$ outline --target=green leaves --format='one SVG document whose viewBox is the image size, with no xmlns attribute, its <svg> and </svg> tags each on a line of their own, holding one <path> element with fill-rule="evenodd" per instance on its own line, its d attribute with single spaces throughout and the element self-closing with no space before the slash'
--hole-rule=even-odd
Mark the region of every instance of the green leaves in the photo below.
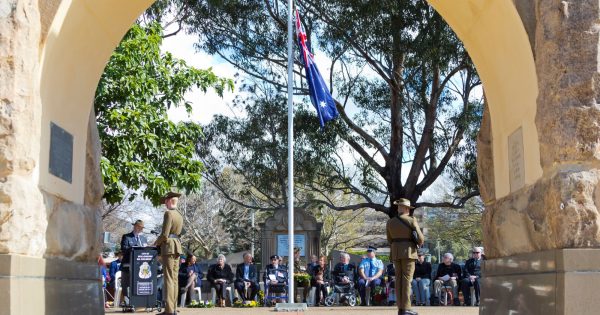
<svg viewBox="0 0 600 315">
<path fill-rule="evenodd" d="M 395 1 L 334 0 L 326 1 L 304 0 L 296 2 L 313 51 L 327 63 L 320 69 L 324 77 L 331 81 L 332 93 L 339 106 L 340 116 L 331 129 L 336 135 L 329 151 L 318 157 L 327 164 L 320 171 L 318 195 L 323 195 L 321 190 L 349 193 L 367 202 L 358 202 L 354 206 L 366 206 L 393 215 L 388 201 L 403 197 L 416 203 L 428 188 L 442 176 L 451 176 L 459 192 L 477 192 L 477 177 L 473 176 L 474 154 L 473 146 L 482 102 L 477 94 L 481 83 L 463 45 L 438 13 L 423 0 Z M 280 0 L 257 1 L 245 0 L 160 0 L 151 14 L 157 17 L 172 16 L 174 12 L 180 12 L 178 20 L 187 32 L 198 35 L 197 47 L 211 54 L 217 54 L 246 74 L 246 78 L 274 95 L 287 90 L 286 61 L 286 29 L 287 3 Z M 303 69 L 297 54 L 294 69 L 294 95 L 307 95 Z M 336 156 L 340 148 L 349 149 L 355 158 L 348 161 Z M 274 168 L 272 164 L 266 169 L 255 169 L 257 180 L 261 173 L 269 179 Z M 241 147 L 230 152 L 245 157 L 254 157 L 249 151 Z M 297 181 L 314 188 L 312 178 L 297 177 Z M 318 134 L 306 133 L 306 141 L 313 141 Z M 322 200 L 333 209 L 343 209 L 326 200 Z M 315 148 L 320 149 L 330 144 L 325 143 Z M 255 160 L 260 161 L 266 158 L 258 155 Z M 275 185 L 274 181 L 268 180 L 266 185 Z M 241 167 L 248 167 L 252 164 L 237 164 Z M 238 131 L 224 128 L 222 132 Z M 274 160 L 281 157 L 273 155 Z"/>
<path fill-rule="evenodd" d="M 168 120 L 167 111 L 171 106 L 185 106 L 189 113 L 192 105 L 184 100 L 185 93 L 196 87 L 206 92 L 209 88 L 221 95 L 227 90 L 233 90 L 233 81 L 217 77 L 210 69 L 202 70 L 187 66 L 186 63 L 173 57 L 170 53 L 161 53 L 160 48 L 162 41 L 162 27 L 157 23 L 152 23 L 146 27 L 135 24 L 114 52 L 99 83 L 95 98 L 95 111 L 102 144 L 102 154 L 101 167 L 105 188 L 105 198 L 108 203 L 116 203 L 122 200 L 126 188 L 136 191 L 142 191 L 142 195 L 157 204 L 160 197 L 174 185 L 189 192 L 199 189 L 203 164 L 195 157 L 195 142 L 203 136 L 201 127 L 193 123 L 175 123 Z"/>
</svg>

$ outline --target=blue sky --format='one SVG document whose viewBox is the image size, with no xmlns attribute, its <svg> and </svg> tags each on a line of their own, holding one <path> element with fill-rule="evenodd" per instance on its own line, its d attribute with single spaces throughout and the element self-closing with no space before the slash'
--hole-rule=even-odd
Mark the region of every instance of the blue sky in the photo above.
<svg viewBox="0 0 600 315">
<path fill-rule="evenodd" d="M 212 120 L 213 116 L 219 114 L 229 116 L 244 116 L 243 112 L 233 107 L 232 103 L 238 92 L 237 88 L 232 92 L 225 92 L 222 98 L 212 91 L 204 93 L 197 88 L 186 95 L 186 100 L 190 101 L 193 105 L 193 112 L 189 117 L 184 108 L 171 108 L 168 113 L 170 119 L 174 121 L 193 121 L 202 124 L 207 124 Z M 234 79 L 234 75 L 239 72 L 230 64 L 218 56 L 213 56 L 203 52 L 197 52 L 193 45 L 196 41 L 196 36 L 187 34 L 180 32 L 179 34 L 166 38 L 163 43 L 163 50 L 172 53 L 174 57 L 185 60 L 190 65 L 200 69 L 212 68 L 213 72 L 218 76 L 226 78 Z M 451 182 L 446 178 L 441 177 L 438 181 L 423 194 L 420 200 L 434 201 L 438 200 L 446 194 L 451 186 Z M 322 73 L 329 73 L 331 62 L 327 57 L 317 53 L 315 59 L 318 66 Z M 354 154 L 351 150 L 343 150 L 344 159 L 355 159 Z M 404 175 L 408 174 L 410 164 L 406 164 L 405 167 Z M 325 74 L 324 78 L 328 85 L 329 76 Z M 349 114 L 352 115 L 354 109 L 348 109 Z M 366 69 L 367 72 L 372 70 Z"/>
</svg>

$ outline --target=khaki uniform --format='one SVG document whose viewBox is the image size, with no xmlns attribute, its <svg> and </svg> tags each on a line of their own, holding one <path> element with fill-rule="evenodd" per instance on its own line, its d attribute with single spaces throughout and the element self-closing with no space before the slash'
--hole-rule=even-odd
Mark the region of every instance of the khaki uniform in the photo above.
<svg viewBox="0 0 600 315">
<path fill-rule="evenodd" d="M 417 258 L 417 247 L 411 239 L 411 229 L 400 221 L 401 219 L 411 227 L 417 231 L 420 245 L 424 242 L 424 237 L 415 219 L 408 215 L 400 215 L 389 219 L 386 226 L 387 238 L 391 248 L 391 258 L 395 267 L 396 295 L 397 305 L 400 310 L 410 310 L 411 306 L 410 297 L 410 289 L 415 267 L 415 262 Z"/>
<path fill-rule="evenodd" d="M 311 284 L 303 283 L 298 283 L 294 278 L 294 294 L 296 295 L 295 300 L 296 301 L 301 301 L 306 300 L 309 292 L 309 287 L 307 287 Z M 305 269 L 306 265 L 304 261 L 301 258 L 297 260 L 294 260 L 294 274 L 304 273 L 308 273 L 308 270 Z M 298 299 L 299 295 L 298 292 L 299 292 L 298 288 L 303 288 L 303 292 L 302 297 L 301 299 Z"/>
<path fill-rule="evenodd" d="M 165 292 L 164 297 L 166 301 L 165 309 L 165 313 L 170 313 L 175 314 L 175 308 L 177 301 L 178 287 L 179 257 L 183 252 L 179 237 L 181 233 L 183 225 L 183 216 L 176 210 L 167 210 L 164 215 L 162 231 L 155 244 L 160 247 L 164 273 L 164 286 Z"/>
</svg>

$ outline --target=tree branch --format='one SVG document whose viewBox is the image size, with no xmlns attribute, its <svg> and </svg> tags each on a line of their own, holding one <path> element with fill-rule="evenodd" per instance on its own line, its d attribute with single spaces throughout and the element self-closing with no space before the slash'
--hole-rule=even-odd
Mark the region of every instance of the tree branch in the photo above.
<svg viewBox="0 0 600 315">
<path fill-rule="evenodd" d="M 473 191 L 465 196 L 458 198 L 454 198 L 453 202 L 437 202 L 439 203 L 431 202 L 418 202 L 414 204 L 415 208 L 428 207 L 432 207 L 430 208 L 437 207 L 450 208 L 457 209 L 464 208 L 466 202 L 472 198 L 480 195 L 479 191 Z"/>
<path fill-rule="evenodd" d="M 348 116 L 345 111 L 345 108 L 336 100 L 334 100 L 339 113 L 342 119 L 349 127 L 352 130 L 362 137 L 364 140 L 378 150 L 386 162 L 389 160 L 389 154 L 383 145 L 380 143 L 372 136 L 353 122 Z"/>
</svg>

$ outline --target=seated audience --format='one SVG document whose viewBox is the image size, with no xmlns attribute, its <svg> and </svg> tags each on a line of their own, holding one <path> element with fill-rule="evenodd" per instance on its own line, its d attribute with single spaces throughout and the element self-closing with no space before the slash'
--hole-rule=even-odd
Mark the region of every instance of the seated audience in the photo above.
<svg viewBox="0 0 600 315">
<path fill-rule="evenodd" d="M 432 265 L 424 260 L 424 254 L 422 251 L 418 251 L 418 258 L 415 264 L 415 270 L 413 275 L 412 286 L 412 291 L 415 295 L 416 299 L 416 304 L 421 306 L 425 305 L 430 306 L 430 292 L 429 288 L 431 281 Z"/>
<path fill-rule="evenodd" d="M 230 266 L 225 263 L 225 256 L 221 254 L 217 259 L 217 263 L 210 266 L 209 267 L 207 275 L 207 279 L 212 287 L 215 288 L 217 296 L 217 306 L 225 307 L 225 303 L 226 291 L 227 287 L 233 280 L 234 275 Z"/>
<path fill-rule="evenodd" d="M 450 252 L 443 255 L 443 262 L 438 265 L 438 267 L 434 283 L 434 290 L 438 301 L 440 301 L 441 295 L 441 289 L 443 286 L 447 286 L 451 287 L 452 292 L 454 299 L 454 305 L 459 306 L 458 289 L 458 284 L 460 280 L 462 272 L 461 271 L 461 267 L 457 264 L 453 263 L 453 256 Z"/>
<path fill-rule="evenodd" d="M 243 263 L 237 266 L 236 271 L 235 287 L 239 295 L 244 302 L 248 300 L 254 300 L 256 295 L 258 292 L 258 272 L 255 265 L 252 263 L 253 259 L 252 255 L 249 253 L 243 253 Z"/>
<path fill-rule="evenodd" d="M 389 283 L 389 287 L 391 288 L 395 288 L 395 268 L 393 263 L 391 263 L 386 266 L 387 283 Z"/>
<path fill-rule="evenodd" d="M 358 270 L 359 278 L 358 283 L 361 300 L 361 305 L 366 305 L 366 299 L 365 295 L 367 286 L 371 288 L 372 292 L 376 286 L 381 286 L 381 278 L 380 278 L 383 274 L 384 266 L 382 261 L 376 258 L 376 253 L 377 248 L 369 246 L 367 252 L 367 256 L 360 264 Z"/>
<path fill-rule="evenodd" d="M 327 296 L 328 292 L 327 291 L 328 286 L 331 279 L 329 268 L 326 263 L 327 263 L 327 257 L 322 255 L 319 259 L 318 264 L 313 268 L 312 272 L 313 276 L 311 280 L 311 287 L 315 287 L 317 290 L 315 298 L 315 305 L 324 305 L 324 300 Z"/>
<path fill-rule="evenodd" d="M 110 281 L 108 284 L 108 289 L 109 291 L 113 297 L 116 292 L 116 273 L 120 270 L 122 262 L 123 256 L 122 252 L 119 251 L 114 254 L 117 259 L 111 262 L 109 268 L 109 273 Z"/>
<path fill-rule="evenodd" d="M 287 266 L 282 263 L 282 260 L 280 256 L 276 255 L 272 255 L 270 258 L 270 264 L 269 264 L 265 267 L 265 271 L 263 277 L 263 279 L 266 283 L 268 279 L 268 275 L 271 274 L 275 274 L 274 270 L 283 270 L 287 272 Z"/>
<path fill-rule="evenodd" d="M 202 270 L 198 264 L 196 264 L 197 258 L 191 253 L 186 260 L 186 262 L 180 266 L 178 278 L 178 283 L 181 288 L 183 288 L 183 292 L 187 292 L 186 299 L 191 300 L 194 294 L 194 289 L 197 287 L 201 287 L 201 280 L 203 276 Z"/>
<path fill-rule="evenodd" d="M 271 296 L 275 293 L 283 293 L 286 287 L 288 279 L 287 266 L 281 265 L 281 259 L 278 255 L 274 255 L 270 257 L 271 264 L 267 265 L 265 269 L 263 280 L 265 284 L 265 296 Z"/>
<path fill-rule="evenodd" d="M 102 255 L 98 255 L 98 260 L 97 262 L 101 272 L 101 276 L 103 291 L 103 293 L 105 308 L 111 307 L 110 306 L 107 299 L 106 292 L 107 285 L 110 281 L 111 280 L 109 275 L 108 274 L 106 269 L 106 265 Z"/>
<path fill-rule="evenodd" d="M 396 294 L 391 290 L 395 290 L 395 267 L 393 263 L 391 263 L 386 266 L 386 272 L 387 280 L 386 282 L 389 289 L 387 292 L 387 297 L 388 305 L 392 305 L 397 302 L 396 301 Z"/>
<path fill-rule="evenodd" d="M 479 306 L 480 288 L 481 269 L 482 253 L 482 247 L 474 247 L 472 253 L 472 258 L 466 261 L 464 268 L 464 276 L 462 280 L 462 284 L 461 288 L 463 293 L 464 301 L 466 306 L 470 306 L 472 301 L 470 291 L 470 287 L 474 287 L 476 301 L 474 305 Z"/>
<path fill-rule="evenodd" d="M 317 255 L 311 255 L 311 262 L 307 264 L 307 269 L 306 269 L 308 273 L 311 277 L 313 276 L 312 272 L 313 272 L 314 267 L 318 265 L 318 259 Z"/>
<path fill-rule="evenodd" d="M 333 280 L 336 285 L 341 285 L 346 284 L 350 285 L 354 283 L 356 278 L 357 270 L 356 266 L 350 262 L 350 255 L 347 253 L 340 253 L 340 263 L 336 264 L 333 271 Z"/>
</svg>

